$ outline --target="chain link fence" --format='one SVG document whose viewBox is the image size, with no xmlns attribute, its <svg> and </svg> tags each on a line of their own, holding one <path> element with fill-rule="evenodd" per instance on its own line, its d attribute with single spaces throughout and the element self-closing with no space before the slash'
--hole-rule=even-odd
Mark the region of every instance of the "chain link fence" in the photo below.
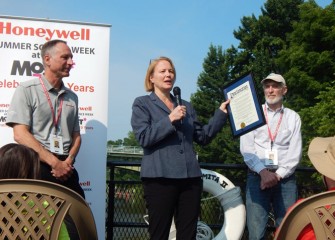
<svg viewBox="0 0 335 240">
<path fill-rule="evenodd" d="M 149 239 L 147 228 L 148 226 L 145 220 L 146 210 L 139 173 L 140 161 L 124 162 L 108 161 L 107 168 L 107 177 L 106 202 L 107 206 L 106 213 L 106 239 L 111 240 L 145 240 Z M 201 206 L 201 213 L 199 217 L 200 221 L 206 224 L 215 235 L 220 231 L 224 222 L 224 211 L 219 201 L 209 193 L 203 191 Z M 233 164 L 234 165 L 224 164 L 202 164 L 201 168 L 210 169 L 218 172 L 232 181 L 235 186 L 239 186 L 243 192 L 241 194 L 244 200 L 244 191 L 246 171 L 245 165 Z M 317 186 L 313 185 L 309 186 L 304 185 L 304 180 L 316 172 L 313 168 L 298 168 L 298 176 L 299 197 L 304 197 L 321 191 L 322 186 Z M 273 233 L 275 229 L 273 226 L 273 219 L 270 213 L 267 234 L 267 239 L 273 239 Z M 247 229 L 246 227 L 241 240 L 247 239 Z"/>
</svg>

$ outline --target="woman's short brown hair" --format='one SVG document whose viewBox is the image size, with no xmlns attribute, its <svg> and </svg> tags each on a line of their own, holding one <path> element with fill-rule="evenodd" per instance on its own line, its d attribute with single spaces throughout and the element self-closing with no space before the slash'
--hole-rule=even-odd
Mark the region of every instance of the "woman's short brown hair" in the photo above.
<svg viewBox="0 0 335 240">
<path fill-rule="evenodd" d="M 163 60 L 168 61 L 171 65 L 172 68 L 174 72 L 174 79 L 176 79 L 176 71 L 173 63 L 171 59 L 167 57 L 163 57 L 163 56 L 156 59 L 152 59 L 150 62 L 149 67 L 148 67 L 145 79 L 145 90 L 148 92 L 152 92 L 154 89 L 153 83 L 151 82 L 150 78 L 152 75 L 158 62 Z"/>
<path fill-rule="evenodd" d="M 18 178 L 33 179 L 40 179 L 40 162 L 38 153 L 32 149 L 26 146 L 14 143 L 10 143 L 5 145 L 0 148 L 0 179 Z"/>
</svg>

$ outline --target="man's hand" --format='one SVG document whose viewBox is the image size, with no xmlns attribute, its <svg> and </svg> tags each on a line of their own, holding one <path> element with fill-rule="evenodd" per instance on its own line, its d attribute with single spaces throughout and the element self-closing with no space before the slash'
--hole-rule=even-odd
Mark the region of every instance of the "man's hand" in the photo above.
<svg viewBox="0 0 335 240">
<path fill-rule="evenodd" d="M 259 174 L 261 177 L 261 181 L 260 188 L 263 190 L 267 188 L 270 188 L 278 184 L 278 183 L 280 179 L 279 175 L 276 174 L 276 173 L 266 170 L 268 169 L 262 169 Z"/>
<path fill-rule="evenodd" d="M 74 167 L 73 167 L 71 162 L 69 161 L 67 161 L 71 159 L 68 158 L 68 159 L 64 161 L 62 161 L 58 160 L 52 167 L 52 171 L 51 172 L 53 176 L 57 179 L 61 181 L 66 181 L 72 175 Z"/>
</svg>

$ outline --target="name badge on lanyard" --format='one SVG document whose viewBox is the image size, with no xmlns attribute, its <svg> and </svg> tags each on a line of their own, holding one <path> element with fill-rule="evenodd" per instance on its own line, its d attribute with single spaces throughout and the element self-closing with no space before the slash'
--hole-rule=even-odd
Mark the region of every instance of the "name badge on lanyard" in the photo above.
<svg viewBox="0 0 335 240">
<path fill-rule="evenodd" d="M 268 130 L 269 137 L 271 141 L 271 148 L 265 150 L 265 166 L 271 168 L 277 168 L 278 166 L 278 153 L 277 149 L 273 149 L 274 142 L 279 130 L 279 128 L 281 124 L 283 116 L 283 110 L 281 110 L 280 117 L 277 124 L 276 129 L 274 134 L 272 134 L 268 121 L 268 117 L 266 109 L 266 105 L 264 105 L 264 111 L 266 119 Z"/>
<path fill-rule="evenodd" d="M 48 101 L 51 111 L 53 119 L 53 123 L 55 131 L 56 134 L 59 121 L 61 116 L 63 102 L 63 98 L 64 97 L 60 96 L 60 102 L 58 107 L 57 116 L 56 118 L 56 116 L 54 108 L 47 90 L 41 78 L 41 76 L 39 79 L 43 89 L 45 95 Z M 57 135 L 53 134 L 50 134 L 50 151 L 54 153 L 61 154 L 63 154 L 64 153 L 63 148 L 63 141 L 62 136 Z"/>
<path fill-rule="evenodd" d="M 274 168 L 278 166 L 278 153 L 277 149 L 269 150 L 271 149 L 266 149 L 265 152 L 265 166 L 270 168 Z"/>
<path fill-rule="evenodd" d="M 58 136 L 53 134 L 50 137 L 50 151 L 54 153 L 61 154 L 63 154 L 64 153 L 63 148 L 63 141 L 62 136 Z"/>
</svg>

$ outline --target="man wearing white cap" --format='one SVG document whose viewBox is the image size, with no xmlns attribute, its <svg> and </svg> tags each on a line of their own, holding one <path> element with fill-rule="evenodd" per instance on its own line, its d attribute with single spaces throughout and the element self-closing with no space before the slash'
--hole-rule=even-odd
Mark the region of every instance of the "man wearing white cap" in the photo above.
<svg viewBox="0 0 335 240">
<path fill-rule="evenodd" d="M 261 81 L 266 101 L 262 107 L 267 124 L 240 137 L 240 150 L 245 162 L 249 168 L 247 177 L 246 194 L 247 224 L 249 235 L 249 240 L 255 240 L 264 239 L 269 213 L 273 209 L 275 223 L 275 227 L 279 226 L 288 208 L 297 201 L 297 188 L 295 176 L 295 170 L 301 158 L 302 153 L 301 122 L 299 115 L 294 111 L 283 106 L 283 98 L 287 92 L 287 86 L 284 78 L 278 74 L 272 73 Z"/>
</svg>

